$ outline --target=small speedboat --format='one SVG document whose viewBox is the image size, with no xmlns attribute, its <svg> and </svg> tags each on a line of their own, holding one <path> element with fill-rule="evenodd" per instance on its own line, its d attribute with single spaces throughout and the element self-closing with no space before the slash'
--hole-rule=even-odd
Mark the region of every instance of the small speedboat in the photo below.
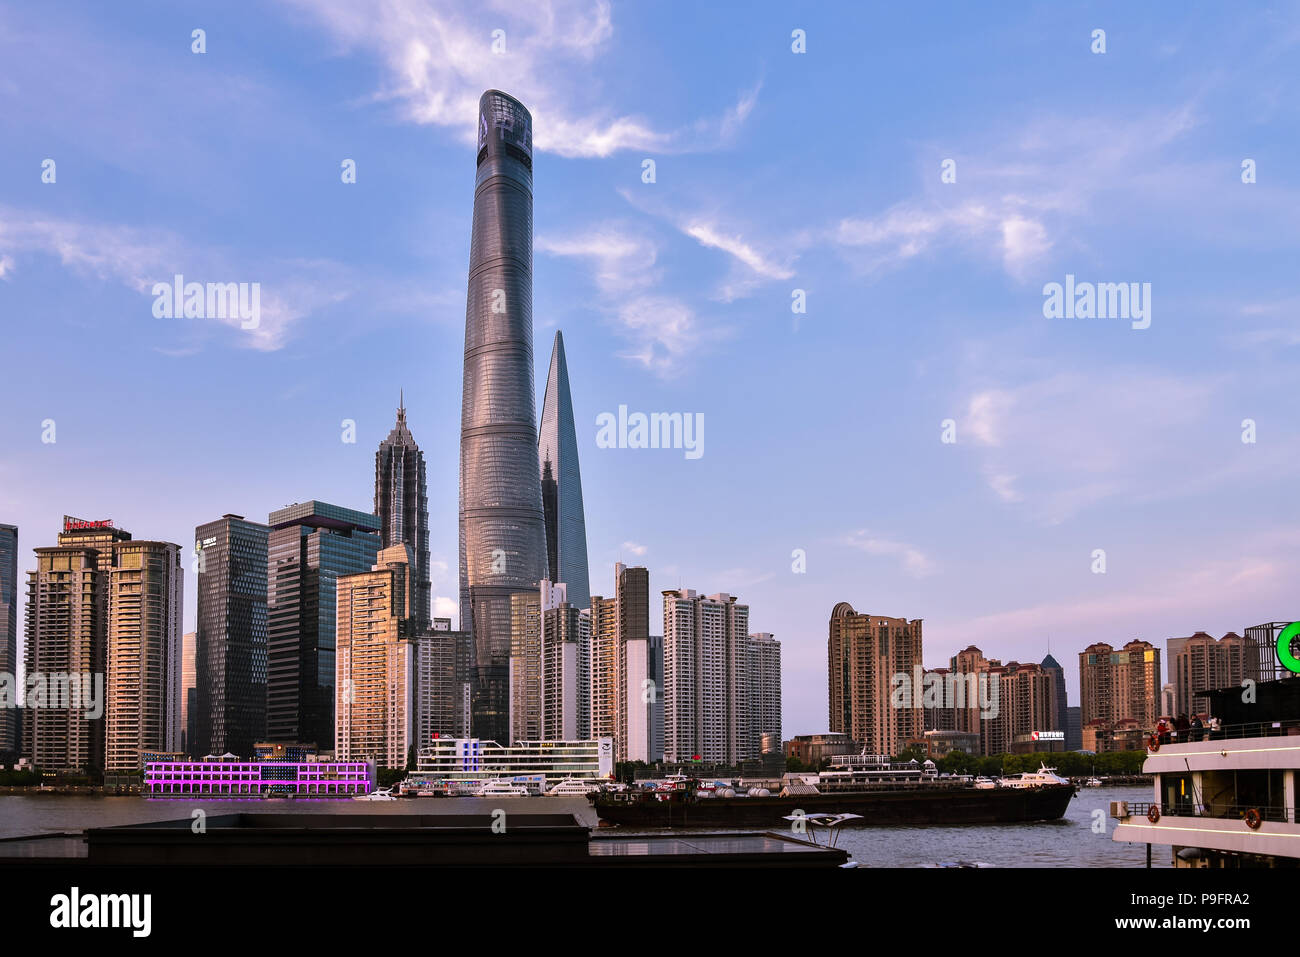
<svg viewBox="0 0 1300 957">
<path fill-rule="evenodd" d="M 399 799 L 393 794 L 391 788 L 380 788 L 368 794 L 354 796 L 352 800 L 365 801 L 395 801 Z"/>
</svg>

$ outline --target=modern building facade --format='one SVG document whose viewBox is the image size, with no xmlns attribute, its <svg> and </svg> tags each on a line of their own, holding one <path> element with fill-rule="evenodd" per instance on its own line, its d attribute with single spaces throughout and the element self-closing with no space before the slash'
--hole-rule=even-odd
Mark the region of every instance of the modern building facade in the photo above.
<svg viewBox="0 0 1300 957">
<path fill-rule="evenodd" d="M 770 734 L 778 745 L 782 740 L 782 710 L 781 643 L 770 633 L 757 633 L 749 636 L 748 647 L 748 682 L 750 726 L 750 754 L 757 755 L 762 753 L 762 737 Z"/>
<path fill-rule="evenodd" d="M 511 630 L 511 653 L 509 661 L 509 711 L 510 742 L 542 739 L 542 602 L 549 599 L 554 588 L 549 581 L 542 580 L 538 590 L 514 592 L 511 596 L 512 625 Z"/>
<path fill-rule="evenodd" d="M 179 752 L 181 734 L 181 646 L 184 577 L 180 559 L 181 545 L 166 542 L 134 540 L 114 543 L 107 582 L 108 616 L 107 641 L 105 775 L 138 775 L 143 769 L 141 754 L 151 751 Z"/>
<path fill-rule="evenodd" d="M 1230 632 L 1217 640 L 1205 632 L 1198 632 L 1190 637 L 1169 639 L 1167 644 L 1169 681 L 1173 686 L 1174 700 L 1170 715 L 1209 715 L 1210 700 L 1199 693 L 1231 687 L 1240 687 L 1243 681 L 1250 680 L 1258 683 L 1262 680 L 1260 666 L 1261 653 L 1257 640 Z"/>
<path fill-rule="evenodd" d="M 593 737 L 609 737 L 613 740 L 617 760 L 650 762 L 652 702 L 661 690 L 649 684 L 651 673 L 649 623 L 649 574 L 646 568 L 615 563 L 615 584 L 613 597 L 592 596 L 590 622 L 590 732 Z"/>
<path fill-rule="evenodd" d="M 495 781 L 518 781 L 535 793 L 568 779 L 599 781 L 611 779 L 614 771 L 613 741 L 607 737 L 580 741 L 521 741 L 505 747 L 496 742 L 476 739 L 441 739 L 419 749 L 415 781 L 453 793 L 472 793 L 478 786 Z"/>
<path fill-rule="evenodd" d="M 195 690 L 194 736 L 183 750 L 196 756 L 231 754 L 248 757 L 256 742 L 266 737 L 268 646 L 268 557 L 269 527 L 228 513 L 217 520 L 196 527 L 195 552 L 197 559 L 197 614 L 194 656 Z"/>
<path fill-rule="evenodd" d="M 479 105 L 477 167 L 467 297 L 460 460 L 459 556 L 461 626 L 471 631 L 475 646 L 473 719 L 475 737 L 504 741 L 509 735 L 509 666 L 512 619 L 511 594 L 535 589 L 548 576 L 544 510 L 542 503 L 533 371 L 532 291 L 532 117 L 519 101 L 497 90 L 485 91 Z"/>
<path fill-rule="evenodd" d="M 588 670 L 584 663 L 589 653 L 589 617 L 567 600 L 566 584 L 551 585 L 543 581 L 541 592 L 541 704 L 540 723 L 542 740 L 584 740 L 589 738 L 589 706 L 584 682 Z"/>
<path fill-rule="evenodd" d="M 922 673 L 922 621 L 857 613 L 848 602 L 840 602 L 833 608 L 829 624 L 828 655 L 828 687 L 830 730 L 847 735 L 864 747 L 869 754 L 896 754 L 904 740 L 920 740 L 923 736 L 923 703 L 921 694 L 910 695 L 906 706 L 896 707 L 892 704 L 893 676 L 898 675 L 910 676 Z"/>
<path fill-rule="evenodd" d="M 1080 653 L 1081 719 L 1084 727 L 1099 721 L 1106 727 L 1114 727 L 1130 719 L 1140 729 L 1149 731 L 1155 727 L 1159 716 L 1162 675 L 1159 649 L 1145 641 L 1133 640 L 1118 651 L 1106 643 L 1095 643 Z"/>
<path fill-rule="evenodd" d="M 384 550 L 402 544 L 410 547 L 413 555 L 414 597 L 410 614 L 417 633 L 428 627 L 431 615 L 430 547 L 426 471 L 424 457 L 407 425 L 403 399 L 399 403 L 396 424 L 376 453 L 375 499 L 374 510 L 380 521 L 380 534 Z"/>
<path fill-rule="evenodd" d="M 181 726 L 182 733 L 180 753 L 186 757 L 192 753 L 191 749 L 197 739 L 195 720 L 197 714 L 196 657 L 197 632 L 189 632 L 182 635 Z M 263 700 L 263 715 L 265 705 Z"/>
<path fill-rule="evenodd" d="M 748 632 L 748 606 L 739 603 L 736 597 L 723 592 L 705 597 L 689 589 L 664 592 L 664 760 L 670 762 L 701 761 L 707 763 L 734 765 L 759 755 L 759 736 L 754 733 L 750 676 L 751 644 Z"/>
<path fill-rule="evenodd" d="M 371 571 L 338 577 L 337 585 L 335 711 L 335 756 L 341 760 L 369 759 L 386 769 L 406 768 L 414 741 L 417 689 L 414 605 L 419 591 L 412 547 L 401 543 L 381 550 Z"/>
<path fill-rule="evenodd" d="M 18 526 L 0 523 L 0 674 L 13 679 L 17 672 L 18 570 Z M 17 709 L 13 707 L 0 708 L 0 755 L 19 751 L 17 719 Z"/>
<path fill-rule="evenodd" d="M 545 519 L 549 580 L 566 584 L 569 603 L 578 609 L 589 608 L 590 596 L 584 511 L 575 422 L 562 332 L 556 331 L 544 396 L 538 441 L 542 494 Z"/>
<path fill-rule="evenodd" d="M 273 511 L 269 517 L 268 612 L 267 736 L 276 740 L 313 744 L 323 751 L 333 750 L 334 732 L 335 645 L 338 577 L 372 569 L 381 546 L 378 516 L 312 500 Z"/>
<path fill-rule="evenodd" d="M 275 794 L 314 798 L 347 798 L 370 793 L 375 787 L 376 767 L 372 761 L 308 760 L 211 760 L 203 761 L 151 760 L 144 765 L 143 792 L 151 798 L 236 797 L 255 797 Z"/>
<path fill-rule="evenodd" d="M 1064 669 L 1049 652 L 1040 664 L 1043 671 L 1051 676 L 1053 681 L 1056 704 L 1056 712 L 1054 730 L 1066 731 L 1068 723 L 1067 716 L 1068 707 L 1067 688 Z"/>
<path fill-rule="evenodd" d="M 441 738 L 462 738 L 468 735 L 471 721 L 469 672 L 472 659 L 472 646 L 469 633 L 462 630 L 453 631 L 448 618 L 434 618 L 430 627 L 416 638 L 416 725 L 415 740 L 421 747 Z"/>
<path fill-rule="evenodd" d="M 69 698 L 31 702 L 24 711 L 22 755 L 34 765 L 50 773 L 104 768 L 106 672 L 107 667 L 108 605 L 108 576 L 113 560 L 113 545 L 132 539 L 128 531 L 114 527 L 111 520 L 88 521 L 65 515 L 56 546 L 35 548 L 36 569 L 28 573 L 24 665 L 28 681 L 35 675 L 78 677 L 78 691 L 98 686 L 98 704 L 89 709 Z"/>
</svg>

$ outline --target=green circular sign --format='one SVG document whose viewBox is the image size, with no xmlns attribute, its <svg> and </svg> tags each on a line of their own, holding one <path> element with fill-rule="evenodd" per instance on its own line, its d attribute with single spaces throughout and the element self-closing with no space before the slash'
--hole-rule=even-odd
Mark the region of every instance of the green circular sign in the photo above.
<svg viewBox="0 0 1300 957">
<path fill-rule="evenodd" d="M 1300 622 L 1293 622 L 1281 631 L 1278 637 L 1276 648 L 1278 658 L 1283 667 L 1294 673 L 1300 673 L 1300 659 L 1291 654 L 1291 641 L 1300 633 Z"/>
</svg>

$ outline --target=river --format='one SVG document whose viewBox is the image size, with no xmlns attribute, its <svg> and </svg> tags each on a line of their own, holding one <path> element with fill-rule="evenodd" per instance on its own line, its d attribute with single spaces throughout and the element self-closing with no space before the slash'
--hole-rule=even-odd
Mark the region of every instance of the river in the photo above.
<svg viewBox="0 0 1300 957">
<path fill-rule="evenodd" d="M 956 861 L 977 862 L 999 867 L 1144 867 L 1146 846 L 1115 843 L 1110 836 L 1116 824 L 1108 815 L 1110 800 L 1150 801 L 1150 787 L 1082 789 L 1071 801 L 1065 817 L 1061 821 L 1030 824 L 949 827 L 854 828 L 842 830 L 838 844 L 864 867 L 928 867 Z M 406 799 L 395 802 L 367 802 L 344 800 L 292 801 L 234 800 L 199 802 L 85 795 L 0 795 L 0 838 L 58 832 L 79 832 L 87 828 L 191 817 L 194 808 L 202 808 L 209 816 L 244 811 L 337 814 L 483 813 L 487 803 L 481 798 Z M 584 824 L 595 825 L 595 814 L 583 798 L 495 798 L 490 807 L 514 811 L 573 813 Z M 1152 854 L 1154 866 L 1169 867 L 1169 848 L 1155 847 Z M 1094 831 L 1096 810 L 1102 811 L 1103 834 Z"/>
</svg>

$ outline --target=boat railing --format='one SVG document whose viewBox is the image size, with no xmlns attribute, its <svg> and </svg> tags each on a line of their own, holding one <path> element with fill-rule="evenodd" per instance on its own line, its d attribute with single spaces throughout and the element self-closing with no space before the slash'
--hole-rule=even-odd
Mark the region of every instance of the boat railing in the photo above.
<svg viewBox="0 0 1300 957">
<path fill-rule="evenodd" d="M 1300 735 L 1300 719 L 1246 723 L 1227 725 L 1215 730 L 1208 727 L 1183 729 L 1178 731 L 1167 731 L 1158 735 L 1160 745 L 1192 743 L 1206 741 L 1296 735 Z"/>
<path fill-rule="evenodd" d="M 1179 817 L 1203 817 L 1234 820 L 1247 820 L 1253 812 L 1258 814 L 1260 821 L 1297 824 L 1296 808 L 1281 805 L 1247 804 L 1231 804 L 1220 802 L 1199 803 L 1192 801 L 1182 801 L 1170 804 L 1128 801 L 1126 806 L 1130 816 L 1151 818 L 1153 808 L 1156 812 L 1156 819 L 1166 816 Z"/>
</svg>

